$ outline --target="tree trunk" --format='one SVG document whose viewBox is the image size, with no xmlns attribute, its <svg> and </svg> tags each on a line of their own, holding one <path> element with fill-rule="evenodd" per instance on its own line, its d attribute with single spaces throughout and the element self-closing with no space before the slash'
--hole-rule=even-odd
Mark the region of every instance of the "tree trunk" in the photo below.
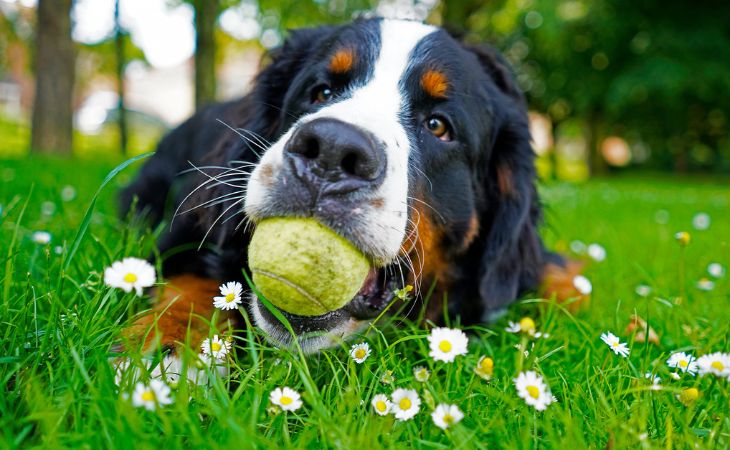
<svg viewBox="0 0 730 450">
<path fill-rule="evenodd" d="M 601 118 L 599 112 L 591 112 L 587 114 L 586 125 L 586 140 L 587 160 L 591 175 L 593 176 L 606 174 L 609 169 L 600 149 L 602 137 L 601 124 Z"/>
<path fill-rule="evenodd" d="M 127 64 L 124 45 L 124 31 L 121 25 L 119 15 L 119 8 L 120 0 L 115 0 L 115 12 L 114 16 L 115 28 L 115 35 L 114 39 L 116 58 L 116 68 L 117 88 L 118 102 L 117 107 L 120 150 L 123 156 L 127 156 L 128 136 L 127 118 L 125 100 L 125 85 L 124 72 Z"/>
<path fill-rule="evenodd" d="M 215 101 L 216 95 L 216 79 L 215 66 L 216 48 L 214 32 L 219 9 L 219 0 L 194 0 L 196 37 L 195 66 L 195 105 L 196 109 Z"/>
<path fill-rule="evenodd" d="M 37 12 L 35 68 L 36 86 L 32 117 L 31 151 L 42 153 L 70 154 L 72 150 L 73 120 L 73 92 L 75 77 L 75 63 L 76 51 L 71 36 L 71 23 L 70 14 L 73 0 L 38 0 Z"/>
</svg>

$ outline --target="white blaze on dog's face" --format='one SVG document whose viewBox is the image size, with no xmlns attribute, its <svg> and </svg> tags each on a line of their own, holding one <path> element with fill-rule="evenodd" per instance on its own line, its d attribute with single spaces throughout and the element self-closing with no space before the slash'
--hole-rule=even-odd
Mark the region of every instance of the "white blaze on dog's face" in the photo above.
<svg viewBox="0 0 730 450">
<path fill-rule="evenodd" d="M 263 154 L 248 183 L 245 205 L 246 214 L 255 221 L 285 212 L 295 215 L 313 215 L 353 241 L 360 249 L 381 265 L 386 265 L 397 258 L 406 235 L 408 216 L 409 169 L 408 164 L 412 144 L 405 123 L 409 123 L 409 104 L 403 88 L 403 80 L 412 60 L 411 55 L 418 43 L 437 29 L 416 22 L 384 20 L 379 23 L 379 49 L 373 66 L 368 69 L 364 81 L 347 88 L 334 99 L 315 111 L 303 115 Z M 316 193 L 311 200 L 312 211 L 289 210 L 276 190 L 295 180 L 282 173 L 287 170 L 285 153 L 287 145 L 298 130 L 308 124 L 319 119 L 331 119 L 364 131 L 384 153 L 383 173 L 378 175 L 378 184 L 374 188 L 352 193 L 341 213 L 355 219 L 346 222 L 323 203 L 319 206 Z"/>
</svg>

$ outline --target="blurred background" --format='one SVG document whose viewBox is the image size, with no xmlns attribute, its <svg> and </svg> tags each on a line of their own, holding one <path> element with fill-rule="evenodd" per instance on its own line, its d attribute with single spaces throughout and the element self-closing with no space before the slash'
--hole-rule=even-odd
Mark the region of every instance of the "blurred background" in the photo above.
<svg viewBox="0 0 730 450">
<path fill-rule="evenodd" d="M 710 1 L 685 2 L 609 0 L 501 0 L 497 1 L 371 0 L 0 0 L 0 159 L 23 158 L 30 154 L 50 154 L 70 157 L 117 160 L 154 149 L 158 137 L 206 103 L 245 95 L 267 49 L 280 45 L 291 28 L 344 22 L 363 14 L 416 19 L 443 26 L 472 42 L 488 42 L 504 52 L 529 100 L 534 145 L 541 177 L 579 181 L 598 175 L 635 171 L 730 174 L 730 3 Z"/>
</svg>

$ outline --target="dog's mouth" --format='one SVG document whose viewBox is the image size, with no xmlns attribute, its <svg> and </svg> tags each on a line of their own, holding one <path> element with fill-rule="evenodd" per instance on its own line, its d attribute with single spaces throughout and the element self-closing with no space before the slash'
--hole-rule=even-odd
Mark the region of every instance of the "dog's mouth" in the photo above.
<svg viewBox="0 0 730 450">
<path fill-rule="evenodd" d="M 349 302 L 340 308 L 318 316 L 302 316 L 289 313 L 269 304 L 269 307 L 274 308 L 288 321 L 304 352 L 311 353 L 333 346 L 350 335 L 357 332 L 370 320 L 378 316 L 394 298 L 399 285 L 396 274 L 401 272 L 396 263 L 381 268 L 371 268 L 361 288 Z M 285 326 L 254 294 L 251 300 L 251 309 L 256 325 L 266 333 L 268 338 L 277 346 L 292 347 L 293 338 Z"/>
</svg>

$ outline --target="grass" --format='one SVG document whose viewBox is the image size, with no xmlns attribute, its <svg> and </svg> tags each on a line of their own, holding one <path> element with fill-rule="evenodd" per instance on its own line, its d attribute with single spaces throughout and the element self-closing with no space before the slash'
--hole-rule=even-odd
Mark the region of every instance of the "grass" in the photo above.
<svg viewBox="0 0 730 450">
<path fill-rule="evenodd" d="M 114 190 L 130 178 L 131 168 L 120 173 L 101 193 L 77 252 L 62 270 L 77 232 L 84 226 L 84 214 L 102 180 L 115 165 L 112 161 L 33 159 L 0 162 L 0 386 L 0 446 L 4 448 L 280 448 L 373 448 L 384 447 L 449 448 L 727 448 L 730 444 L 730 401 L 728 381 L 707 376 L 672 380 L 664 362 L 674 349 L 700 354 L 730 350 L 729 278 L 718 279 L 712 292 L 699 291 L 695 285 L 711 261 L 729 264 L 730 193 L 721 181 L 682 180 L 671 177 L 623 178 L 593 181 L 583 185 L 551 184 L 541 188 L 548 207 L 544 235 L 550 247 L 566 250 L 572 240 L 601 243 L 608 251 L 606 261 L 590 265 L 585 272 L 595 286 L 591 308 L 573 315 L 548 301 L 525 299 L 512 307 L 507 317 L 494 324 L 470 328 L 469 354 L 448 365 L 429 359 L 426 329 L 394 319 L 382 319 L 367 333 L 354 338 L 369 342 L 374 354 L 360 366 L 348 357 L 349 344 L 307 358 L 271 347 L 253 328 L 235 335 L 236 357 L 230 360 L 231 378 L 215 378 L 206 386 L 177 385 L 173 404 L 155 412 L 135 408 L 121 395 L 134 389 L 128 378 L 118 387 L 107 359 L 124 325 L 149 306 L 148 301 L 101 285 L 103 267 L 124 256 L 145 256 L 154 248 L 154 233 L 115 218 Z M 416 419 L 403 423 L 375 415 L 368 402 L 376 392 L 390 394 L 395 387 L 416 388 L 424 402 Z M 543 412 L 535 412 L 516 395 L 512 380 L 520 370 L 538 369 L 559 401 Z M 287 385 L 302 393 L 305 406 L 295 413 L 269 414 L 268 394 L 276 387 Z M 527 356 L 515 348 L 523 338 L 503 331 L 507 321 L 530 315 L 550 338 L 526 342 Z M 445 433 L 433 424 L 429 415 L 435 403 L 456 403 L 467 417 Z M 647 319 L 660 336 L 660 346 L 636 342 L 625 330 L 632 313 Z M 630 343 L 631 355 L 627 360 L 614 355 L 598 336 L 608 329 Z M 473 368 L 481 354 L 493 357 L 496 370 L 491 383 L 474 376 Z M 709 231 L 692 230 L 692 216 L 702 210 L 713 218 Z M 676 399 L 678 392 L 695 386 L 702 395 L 687 407 Z M 433 372 L 426 385 L 415 382 L 411 369 L 420 364 Z M 672 238 L 679 229 L 692 232 L 692 244 L 682 250 Z M 662 377 L 663 390 L 653 391 L 643 375 L 650 370 Z M 34 244 L 31 233 L 45 229 L 53 235 L 50 245 Z M 395 385 L 385 386 L 378 381 L 386 369 L 394 372 Z M 653 294 L 644 299 L 634 292 L 638 284 L 650 285 Z M 459 327 L 459 318 L 449 318 L 451 326 Z"/>
</svg>

